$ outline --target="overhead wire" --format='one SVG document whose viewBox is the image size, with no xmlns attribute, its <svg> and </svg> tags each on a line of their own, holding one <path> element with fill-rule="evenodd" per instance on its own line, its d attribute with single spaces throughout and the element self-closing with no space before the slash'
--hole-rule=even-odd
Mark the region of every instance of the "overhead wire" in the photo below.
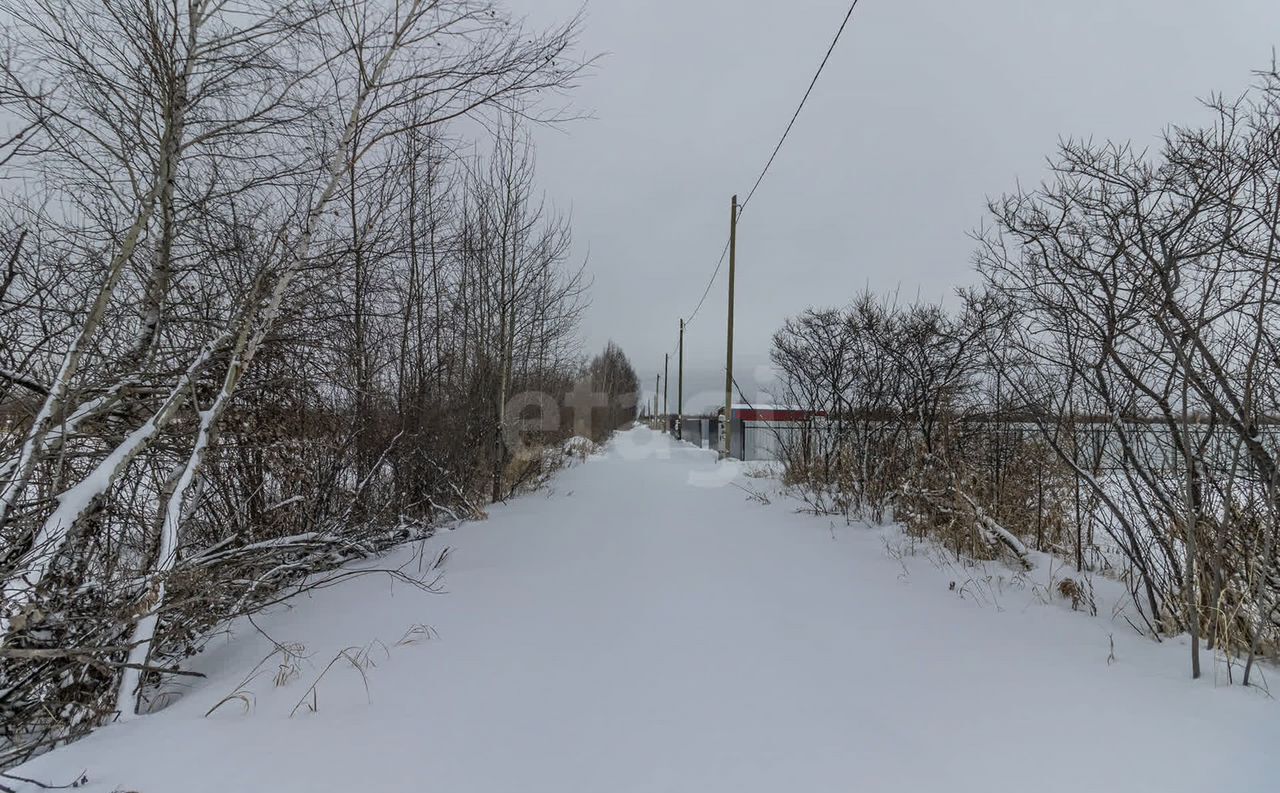
<svg viewBox="0 0 1280 793">
<path fill-rule="evenodd" d="M 738 207 L 739 218 L 756 193 L 789 136 L 840 40 L 860 0 L 853 0 L 847 10 L 833 38 L 801 99 L 771 154 L 744 201 Z M 719 259 L 710 279 L 693 311 L 685 321 L 686 329 L 692 321 L 704 303 L 722 268 L 729 249 L 729 242 L 727 239 Z"/>
<path fill-rule="evenodd" d="M 778 142 L 765 165 L 739 209 L 739 216 L 757 191 L 785 142 L 810 96 L 846 28 L 854 10 L 858 4 L 859 0 L 853 0 L 810 83 Z"/>
<path fill-rule="evenodd" d="M 744 210 L 756 193 L 773 164 L 791 132 L 828 63 L 846 28 L 859 1 L 852 0 L 846 13 L 799 103 L 760 173 L 746 197 L 738 206 L 737 214 L 740 218 Z M 704 304 L 722 269 L 730 247 L 730 242 L 727 238 L 715 268 L 694 309 L 688 317 L 684 319 L 684 328 L 688 328 Z"/>
<path fill-rule="evenodd" d="M 730 243 L 727 239 L 717 264 L 698 302 L 690 316 L 683 321 L 686 329 L 693 320 L 704 303 L 722 268 L 728 252 Z"/>
</svg>

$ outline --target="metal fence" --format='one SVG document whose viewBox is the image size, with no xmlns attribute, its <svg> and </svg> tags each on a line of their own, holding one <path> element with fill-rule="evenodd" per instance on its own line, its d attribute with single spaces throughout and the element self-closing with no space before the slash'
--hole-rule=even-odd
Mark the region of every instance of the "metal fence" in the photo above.
<svg viewBox="0 0 1280 793">
<path fill-rule="evenodd" d="M 749 461 L 768 461 L 781 459 L 781 453 L 785 445 L 798 438 L 800 433 L 808 430 L 800 424 L 759 421 L 734 420 L 732 437 L 732 457 Z M 668 432 L 697 447 L 716 450 L 721 449 L 721 416 L 704 415 L 700 416 L 684 416 L 680 422 L 680 434 L 677 435 L 677 417 L 666 416 L 666 426 Z"/>
<path fill-rule="evenodd" d="M 746 460 L 778 460 L 785 448 L 807 448 L 819 453 L 838 441 L 839 432 L 834 422 L 820 419 L 806 423 L 766 422 L 760 421 L 735 422 L 732 439 L 734 457 Z M 1130 468 L 1115 424 L 1104 421 L 1081 421 L 1073 427 L 1063 429 L 1059 441 L 1064 449 L 1076 448 L 1084 467 L 1091 468 L 1096 459 L 1099 471 L 1122 471 Z M 1121 426 L 1134 456 L 1155 471 L 1180 471 L 1184 465 L 1178 439 L 1165 426 L 1151 422 L 1125 421 Z M 961 423 L 960 430 L 970 442 L 994 449 L 1015 448 L 1023 443 L 1041 441 L 1042 435 L 1034 423 L 1026 421 L 971 420 Z M 1228 471 L 1238 464 L 1247 467 L 1251 464 L 1246 455 L 1236 459 L 1236 437 L 1219 427 L 1206 442 L 1197 443 L 1201 464 L 1219 474 Z M 1264 445 L 1280 453 L 1280 426 L 1268 424 L 1259 429 L 1259 438 Z M 1208 433 L 1208 428 L 1193 424 L 1193 434 Z M 914 442 L 915 435 L 910 432 L 900 439 L 905 443 Z"/>
<path fill-rule="evenodd" d="M 720 442 L 720 425 L 718 416 L 684 416 L 679 419 L 679 429 L 677 430 L 677 416 L 667 416 L 667 428 L 669 433 L 700 448 L 718 449 Z"/>
</svg>

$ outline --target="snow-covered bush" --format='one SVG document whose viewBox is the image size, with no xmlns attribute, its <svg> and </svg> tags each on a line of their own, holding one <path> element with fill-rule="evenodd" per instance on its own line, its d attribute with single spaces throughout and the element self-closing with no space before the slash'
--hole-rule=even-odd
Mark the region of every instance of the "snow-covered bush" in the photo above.
<svg viewBox="0 0 1280 793">
<path fill-rule="evenodd" d="M 1247 683 L 1256 658 L 1280 656 L 1280 362 L 1275 343 L 1280 333 L 1280 75 L 1270 72 L 1236 102 L 1210 101 L 1217 122 L 1204 128 L 1171 128 L 1160 150 L 1147 155 L 1125 144 L 1063 143 L 1046 184 L 992 202 L 993 223 L 979 238 L 980 289 L 961 292 L 958 310 L 860 298 L 845 310 L 810 311 L 789 321 L 775 336 L 773 356 L 786 402 L 826 412 L 788 445 L 786 479 L 807 495 L 814 509 L 881 519 L 890 514 L 917 534 L 933 536 L 960 556 L 1022 558 L 1028 548 L 1062 555 L 1080 572 L 1103 571 L 1126 582 L 1145 629 L 1157 635 L 1191 634 L 1193 674 L 1199 674 L 1199 642 L 1222 654 Z"/>
<path fill-rule="evenodd" d="M 543 118 L 538 95 L 570 86 L 583 66 L 570 52 L 577 25 L 529 31 L 500 10 L 463 0 L 369 0 L 338 4 L 283 0 L 100 3 L 78 0 L 31 4 L 0 0 L 8 34 L 0 93 L 7 131 L 0 139 L 0 500 L 0 767 L 148 705 L 149 684 L 179 668 L 217 623 L 295 593 L 326 571 L 478 511 L 489 497 L 505 497 L 504 405 L 519 389 L 564 392 L 580 372 L 573 336 L 585 286 L 580 272 L 566 266 L 569 226 L 538 201 L 530 145 L 517 120 Z M 492 113 L 493 150 L 462 162 L 448 122 L 478 112 Z"/>
</svg>

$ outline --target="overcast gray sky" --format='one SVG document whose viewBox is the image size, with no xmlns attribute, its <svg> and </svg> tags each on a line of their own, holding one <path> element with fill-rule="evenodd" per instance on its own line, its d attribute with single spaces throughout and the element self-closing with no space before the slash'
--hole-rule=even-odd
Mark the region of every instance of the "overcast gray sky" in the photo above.
<svg viewBox="0 0 1280 793">
<path fill-rule="evenodd" d="M 1197 98 L 1213 91 L 1240 93 L 1280 43 L 1280 3 L 1275 0 L 862 0 L 789 140 L 739 224 L 736 343 L 739 381 L 767 359 L 770 336 L 785 318 L 812 305 L 840 305 L 864 287 L 934 300 L 971 281 L 969 232 L 982 222 L 986 197 L 1042 178 L 1045 158 L 1061 135 L 1153 141 L 1165 124 L 1200 120 Z M 583 49 L 607 54 L 572 100 L 596 118 L 537 133 L 540 180 L 556 204 L 573 212 L 576 254 L 590 257 L 593 305 L 583 327 L 589 351 L 616 339 L 649 385 L 713 270 L 727 234 L 730 195 L 749 190 L 796 105 L 848 6 L 848 0 L 589 0 Z M 710 388 L 722 377 L 726 296 L 723 273 L 685 339 L 687 394 Z M 581 7 L 581 0 L 511 0 L 533 23 L 563 18 Z"/>
</svg>

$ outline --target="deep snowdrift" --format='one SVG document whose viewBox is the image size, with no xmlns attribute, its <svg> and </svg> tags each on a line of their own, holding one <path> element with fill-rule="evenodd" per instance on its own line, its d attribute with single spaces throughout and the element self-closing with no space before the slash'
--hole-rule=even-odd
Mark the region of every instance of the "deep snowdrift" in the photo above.
<svg viewBox="0 0 1280 793">
<path fill-rule="evenodd" d="M 61 783 L 87 771 L 90 791 L 306 791 L 438 791 L 490 793 L 668 791 L 751 793 L 755 791 L 1271 791 L 1280 777 L 1280 705 L 1255 690 L 1228 687 L 1187 679 L 1185 646 L 1149 642 L 1105 610 L 1096 618 L 1038 602 L 1050 572 L 1041 566 L 1024 581 L 987 581 L 983 593 L 919 555 L 897 559 L 895 533 L 798 515 L 790 503 L 761 504 L 728 481 L 759 490 L 763 483 L 647 429 L 636 429 L 560 476 L 549 490 L 493 509 L 491 517 L 369 565 L 416 564 L 452 545 L 442 594 L 428 594 L 381 576 L 355 578 L 272 612 L 218 637 L 194 667 L 208 674 L 164 712 L 104 729 L 82 742 L 41 757 L 15 773 Z"/>
</svg>

